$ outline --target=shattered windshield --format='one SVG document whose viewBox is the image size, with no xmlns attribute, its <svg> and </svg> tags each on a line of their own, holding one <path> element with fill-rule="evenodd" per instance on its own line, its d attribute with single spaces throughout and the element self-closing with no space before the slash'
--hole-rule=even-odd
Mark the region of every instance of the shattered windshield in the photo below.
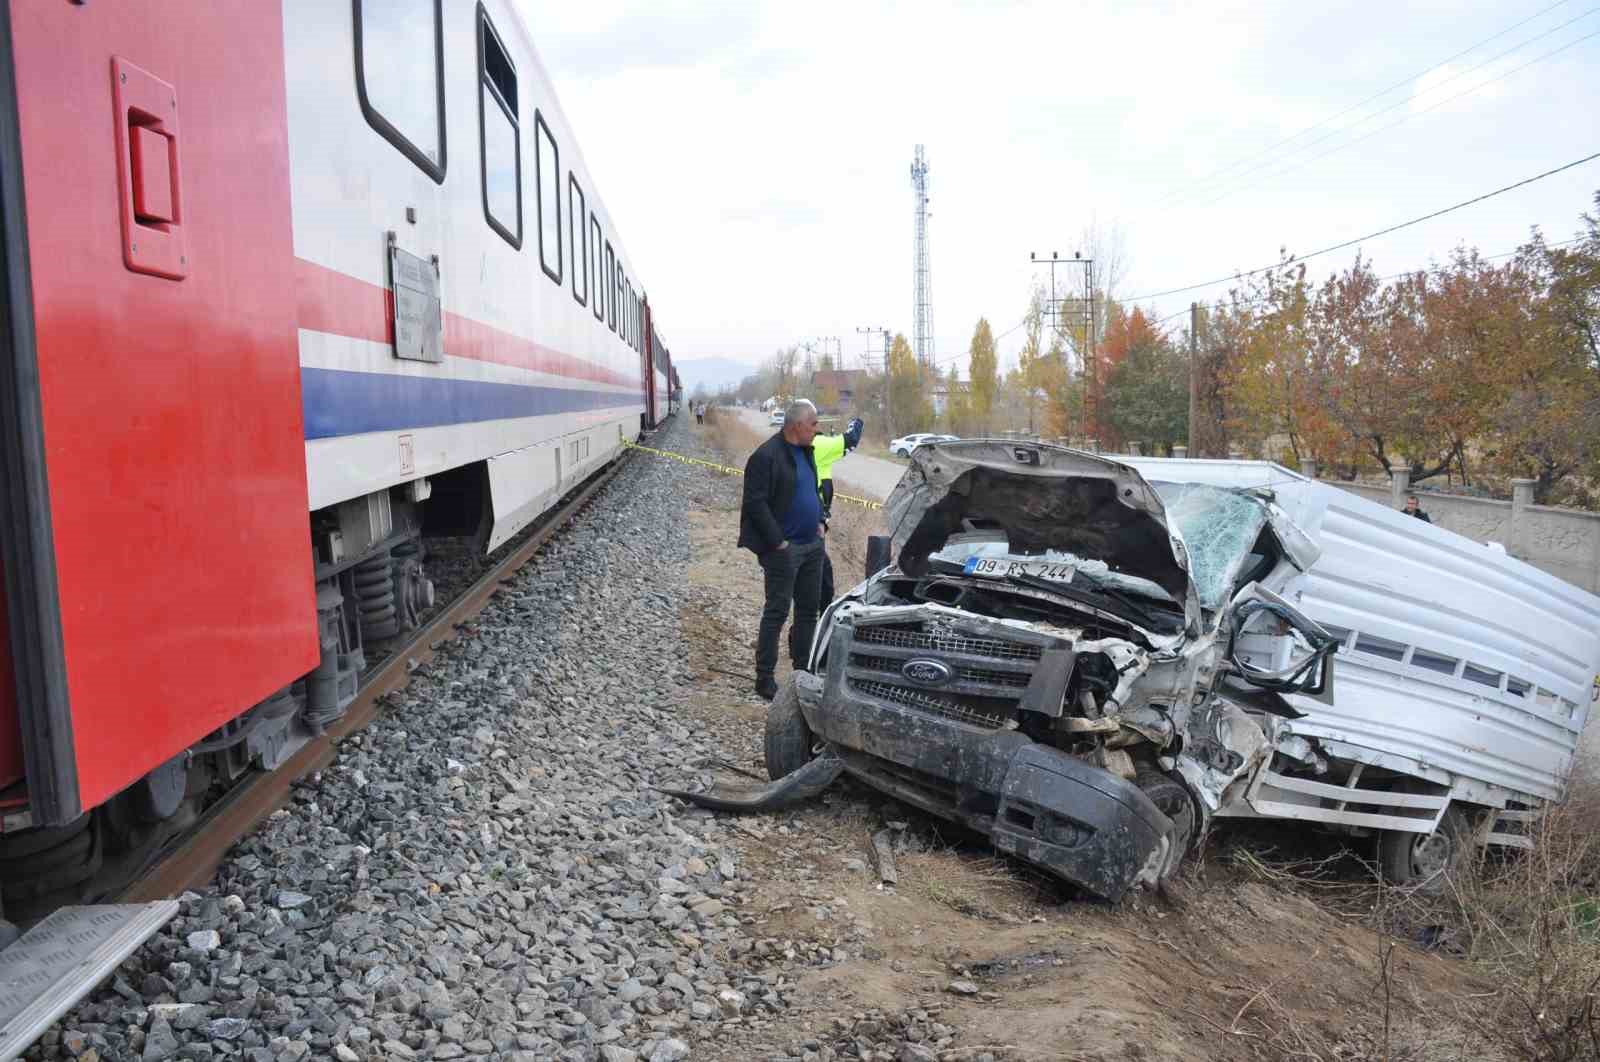
<svg viewBox="0 0 1600 1062">
<path fill-rule="evenodd" d="M 1215 610 L 1224 603 L 1242 560 L 1254 544 L 1267 517 L 1266 509 L 1259 501 L 1237 492 L 1201 484 L 1160 482 L 1151 484 L 1162 499 L 1170 528 L 1181 536 L 1187 549 L 1189 573 L 1202 607 Z"/>
<path fill-rule="evenodd" d="M 1047 549 L 1040 553 L 1012 552 L 1008 541 L 1003 534 L 988 534 L 977 536 L 952 536 L 943 548 L 930 555 L 930 560 L 939 560 L 962 566 L 972 557 L 1024 561 L 1039 561 L 1067 566 L 1102 584 L 1164 602 L 1173 602 L 1172 597 L 1156 583 L 1148 579 L 1114 571 L 1102 560 L 1082 558 L 1068 551 Z"/>
</svg>

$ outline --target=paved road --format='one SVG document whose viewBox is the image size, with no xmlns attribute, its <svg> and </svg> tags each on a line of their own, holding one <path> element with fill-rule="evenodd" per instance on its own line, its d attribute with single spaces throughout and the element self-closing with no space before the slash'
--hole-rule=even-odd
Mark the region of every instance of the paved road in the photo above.
<svg viewBox="0 0 1600 1062">
<path fill-rule="evenodd" d="M 840 489 L 879 500 L 885 499 L 901 477 L 906 466 L 890 459 L 872 456 L 859 449 L 840 460 L 834 467 L 834 478 Z M 765 432 L 777 430 L 767 422 L 769 416 L 756 410 L 741 408 L 736 411 L 745 422 Z"/>
</svg>

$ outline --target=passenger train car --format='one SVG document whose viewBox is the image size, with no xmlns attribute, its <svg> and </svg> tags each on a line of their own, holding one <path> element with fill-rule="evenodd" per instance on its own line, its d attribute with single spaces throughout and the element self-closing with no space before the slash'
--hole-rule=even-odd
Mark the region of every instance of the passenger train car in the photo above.
<svg viewBox="0 0 1600 1062">
<path fill-rule="evenodd" d="M 243 771 L 273 768 L 347 708 L 368 651 L 413 627 L 431 599 L 423 535 L 475 535 L 485 551 L 501 545 L 677 406 L 682 394 L 655 308 L 535 49 L 535 37 L 507 0 L 0 0 L 0 344 L 0 424 L 5 650 L 0 652 L 0 900 L 13 920 L 82 896 L 107 864 L 152 844 Z"/>
</svg>

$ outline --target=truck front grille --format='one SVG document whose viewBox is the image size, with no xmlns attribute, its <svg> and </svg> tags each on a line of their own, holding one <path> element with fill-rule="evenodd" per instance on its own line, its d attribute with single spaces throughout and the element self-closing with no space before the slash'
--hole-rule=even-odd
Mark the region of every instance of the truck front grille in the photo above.
<svg viewBox="0 0 1600 1062">
<path fill-rule="evenodd" d="M 953 666 L 954 678 L 962 682 L 1013 689 L 1019 693 L 1027 688 L 1031 676 L 1022 672 L 1011 672 L 964 666 Z M 850 659 L 853 667 L 879 672 L 900 678 L 904 658 L 856 654 L 852 654 Z"/>
<path fill-rule="evenodd" d="M 850 679 L 849 687 L 859 694 L 895 703 L 971 725 L 989 729 L 1004 728 L 1012 719 L 1000 709 L 969 706 L 951 698 L 937 696 L 917 689 L 874 680 Z M 963 698 L 967 701 L 978 700 L 974 698 Z"/>
<path fill-rule="evenodd" d="M 1039 661 L 1043 652 L 1039 646 L 999 639 L 970 637 L 926 631 L 923 624 L 876 625 L 856 628 L 854 639 L 857 643 L 923 651 L 952 653 L 1003 660 L 1024 661 Z"/>
</svg>

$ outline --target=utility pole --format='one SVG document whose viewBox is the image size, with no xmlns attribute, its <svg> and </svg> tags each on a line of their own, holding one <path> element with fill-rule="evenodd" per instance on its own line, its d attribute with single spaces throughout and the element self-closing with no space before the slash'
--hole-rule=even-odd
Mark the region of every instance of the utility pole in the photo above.
<svg viewBox="0 0 1600 1062">
<path fill-rule="evenodd" d="M 1198 335 L 1200 316 L 1198 302 L 1191 302 L 1191 313 L 1189 347 L 1189 399 L 1188 444 L 1187 452 L 1190 457 L 1200 457 L 1197 448 L 1198 364 Z"/>
<path fill-rule="evenodd" d="M 881 335 L 883 342 L 882 352 L 885 374 L 885 391 L 883 405 L 885 430 L 889 439 L 894 437 L 892 427 L 892 375 L 889 356 L 889 330 L 881 327 L 858 327 L 855 332 L 866 336 L 866 348 L 864 360 L 870 367 L 873 363 L 872 358 L 871 341 L 874 333 Z"/>
<path fill-rule="evenodd" d="M 1053 250 L 1046 259 L 1030 251 L 1030 261 L 1039 264 L 1049 264 L 1051 272 L 1050 297 L 1046 308 L 1055 336 L 1070 341 L 1078 350 L 1082 362 L 1085 392 L 1080 430 L 1086 439 L 1090 389 L 1098 387 L 1098 375 L 1094 360 L 1096 337 L 1095 294 L 1092 259 L 1085 259 L 1076 251 L 1070 259 L 1061 257 Z M 1083 295 L 1070 298 L 1064 294 L 1057 298 L 1056 265 L 1083 267 Z M 1062 380 L 1068 378 L 1062 363 Z"/>
</svg>

